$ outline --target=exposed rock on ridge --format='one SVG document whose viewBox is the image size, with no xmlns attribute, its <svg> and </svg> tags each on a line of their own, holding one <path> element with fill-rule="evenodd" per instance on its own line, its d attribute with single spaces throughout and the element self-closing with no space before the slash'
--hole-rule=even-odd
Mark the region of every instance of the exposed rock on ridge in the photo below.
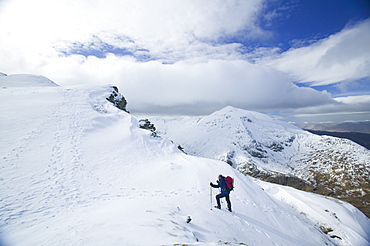
<svg viewBox="0 0 370 246">
<path fill-rule="evenodd" d="M 110 87 L 113 89 L 112 92 L 107 99 L 108 101 L 112 103 L 118 108 L 128 113 L 130 112 L 126 110 L 127 102 L 125 98 L 121 93 L 120 95 L 118 88 L 115 86 Z"/>
</svg>

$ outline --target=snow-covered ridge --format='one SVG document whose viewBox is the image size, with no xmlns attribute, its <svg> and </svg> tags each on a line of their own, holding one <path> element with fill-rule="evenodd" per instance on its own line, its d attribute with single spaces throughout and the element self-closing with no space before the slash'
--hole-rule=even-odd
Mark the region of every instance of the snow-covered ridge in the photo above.
<svg viewBox="0 0 370 246">
<path fill-rule="evenodd" d="M 38 86 L 42 87 L 47 86 L 45 87 L 54 86 L 59 86 L 49 79 L 43 76 L 39 75 L 25 74 L 21 74 L 7 75 L 1 72 L 0 77 L 0 86 L 3 87 L 34 87 Z"/>
<path fill-rule="evenodd" d="M 13 88 L 0 88 L 0 96 L 2 100 L 0 130 L 0 195 L 0 244 L 5 246 L 22 245 L 173 245 L 177 243 L 192 245 L 216 245 L 227 242 L 231 245 L 242 243 L 249 245 L 369 245 L 370 222 L 359 210 L 349 204 L 317 195 L 253 180 L 220 161 L 186 155 L 177 149 L 176 145 L 165 139 L 152 137 L 152 132 L 140 128 L 139 120 L 134 116 L 118 109 L 106 99 L 112 92 L 112 87 L 50 87 L 29 86 Z M 231 196 L 234 213 L 226 210 L 212 210 L 209 182 L 214 181 L 219 173 L 234 176 L 236 187 Z M 333 229 L 328 234 L 322 233 L 322 228 Z M 193 219 L 187 224 L 188 215 Z M 217 193 L 213 190 L 212 197 Z"/>
<path fill-rule="evenodd" d="M 325 136 L 320 136 L 312 134 L 286 122 L 280 121 L 263 114 L 230 107 L 227 107 L 203 118 L 178 117 L 174 119 L 155 117 L 151 117 L 150 121 L 156 126 L 158 134 L 170 139 L 184 148 L 185 152 L 193 155 L 225 161 L 243 173 L 266 180 L 328 195 L 348 200 L 365 211 L 368 211 L 367 197 L 370 192 L 369 188 L 370 162 L 370 151 L 363 147 L 349 140 Z"/>
</svg>

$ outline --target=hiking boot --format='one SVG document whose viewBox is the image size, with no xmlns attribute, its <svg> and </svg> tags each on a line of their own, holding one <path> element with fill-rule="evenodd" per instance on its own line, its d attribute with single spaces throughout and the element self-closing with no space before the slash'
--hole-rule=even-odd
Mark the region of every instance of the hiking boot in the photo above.
<svg viewBox="0 0 370 246">
<path fill-rule="evenodd" d="M 220 209 L 221 209 L 221 206 L 215 206 L 215 208 Z"/>
<path fill-rule="evenodd" d="M 232 212 L 232 209 L 230 208 L 228 208 L 228 211 Z"/>
</svg>

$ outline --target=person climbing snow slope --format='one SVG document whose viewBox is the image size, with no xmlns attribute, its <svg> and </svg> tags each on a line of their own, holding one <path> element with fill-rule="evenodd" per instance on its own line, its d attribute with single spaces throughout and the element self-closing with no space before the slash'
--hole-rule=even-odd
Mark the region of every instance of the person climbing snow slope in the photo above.
<svg viewBox="0 0 370 246">
<path fill-rule="evenodd" d="M 212 184 L 214 183 L 210 182 L 210 186 L 214 188 L 220 188 L 220 192 L 217 196 L 216 194 L 217 207 L 216 205 L 215 208 L 221 209 L 221 204 L 220 200 L 221 198 L 225 198 L 227 203 L 228 209 L 231 213 L 232 212 L 231 205 L 230 197 L 230 193 L 231 189 L 227 187 L 226 181 L 224 176 L 221 174 L 219 174 L 217 182 L 217 184 Z"/>
</svg>

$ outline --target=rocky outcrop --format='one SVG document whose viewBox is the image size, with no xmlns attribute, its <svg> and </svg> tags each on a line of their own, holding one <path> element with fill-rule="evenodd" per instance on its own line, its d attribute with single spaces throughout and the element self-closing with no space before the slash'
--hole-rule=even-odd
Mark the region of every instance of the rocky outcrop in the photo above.
<svg viewBox="0 0 370 246">
<path fill-rule="evenodd" d="M 106 98 L 109 102 L 113 103 L 116 107 L 128 113 L 130 112 L 126 110 L 127 102 L 123 95 L 119 93 L 119 91 L 117 87 L 115 86 L 110 87 L 113 89 L 112 92 L 108 98 Z"/>
<path fill-rule="evenodd" d="M 259 169 L 255 167 L 246 169 L 239 166 L 238 170 L 242 173 L 267 182 L 283 185 L 289 186 L 298 189 L 311 192 L 315 191 L 315 186 L 305 180 L 292 175 L 285 174 L 277 172 L 270 171 L 264 170 L 259 170 Z"/>
<path fill-rule="evenodd" d="M 139 126 L 140 128 L 148 130 L 152 132 L 151 136 L 156 137 L 158 136 L 156 132 L 155 133 L 156 128 L 155 128 L 154 124 L 153 124 L 147 119 L 143 119 L 139 120 Z"/>
<path fill-rule="evenodd" d="M 370 197 L 369 180 L 370 171 L 368 168 L 368 161 L 356 157 L 354 153 L 357 146 L 345 140 L 330 138 L 332 137 L 324 137 L 317 140 L 317 143 L 321 146 L 325 145 L 325 142 L 331 142 L 332 145 L 321 149 L 312 143 L 309 151 L 304 154 L 299 154 L 300 158 L 292 158 L 290 164 L 292 170 L 288 173 L 282 173 L 266 169 L 257 164 L 255 158 L 262 158 L 254 155 L 248 162 L 238 162 L 232 158 L 223 161 L 228 163 L 233 162 L 239 171 L 243 173 L 265 181 L 293 187 L 298 189 L 336 198 L 349 202 L 361 210 L 365 215 L 370 216 L 369 197 Z M 342 148 L 344 144 L 346 148 Z"/>
</svg>

